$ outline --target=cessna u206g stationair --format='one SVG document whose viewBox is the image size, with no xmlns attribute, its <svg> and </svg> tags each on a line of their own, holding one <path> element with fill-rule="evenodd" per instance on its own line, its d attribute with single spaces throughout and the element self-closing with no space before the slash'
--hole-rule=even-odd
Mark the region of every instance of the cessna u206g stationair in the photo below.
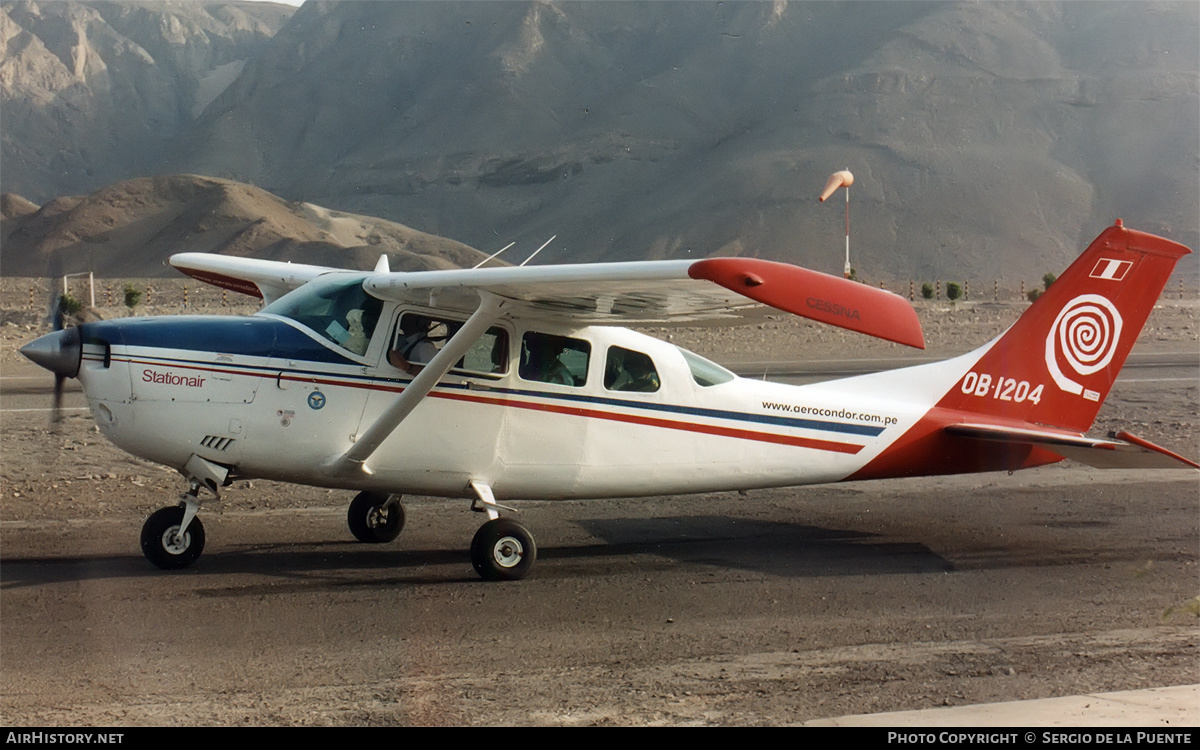
<svg viewBox="0 0 1200 750">
<path fill-rule="evenodd" d="M 190 483 L 181 503 L 152 513 L 141 531 L 145 557 L 161 568 L 183 568 L 198 559 L 204 543 L 199 499 L 238 478 L 254 477 L 359 491 L 347 511 L 351 532 L 365 543 L 391 541 L 403 527 L 402 493 L 464 498 L 489 516 L 471 542 L 471 562 L 484 579 L 515 579 L 526 575 L 537 555 L 534 540 L 525 528 L 502 514 L 505 499 L 593 498 L 737 490 L 890 477 L 1010 470 L 1074 459 L 1098 467 L 1200 467 L 1195 463 L 1125 432 L 1104 439 L 1085 436 L 1176 262 L 1190 250 L 1166 239 L 1127 229 L 1119 222 L 1104 231 L 1007 332 L 971 353 L 941 362 L 801 386 L 742 379 L 700 356 L 619 326 L 734 321 L 770 307 L 906 345 L 924 347 L 914 308 L 896 294 L 791 265 L 740 258 L 393 273 L 383 257 L 373 273 L 200 254 L 175 255 L 171 265 L 197 279 L 264 298 L 265 308 L 250 317 L 154 317 L 94 322 L 42 336 L 21 351 L 60 377 L 78 377 L 100 431 L 131 454 L 178 469 Z"/>
</svg>

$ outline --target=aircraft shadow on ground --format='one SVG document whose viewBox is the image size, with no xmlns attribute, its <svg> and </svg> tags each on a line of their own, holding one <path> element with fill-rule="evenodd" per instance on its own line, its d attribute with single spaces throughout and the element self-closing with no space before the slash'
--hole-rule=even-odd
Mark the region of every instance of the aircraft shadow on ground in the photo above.
<svg viewBox="0 0 1200 750">
<path fill-rule="evenodd" d="M 868 533 L 769 521 L 750 521 L 719 516 L 586 520 L 578 522 L 592 536 L 605 542 L 578 546 L 541 546 L 532 578 L 556 579 L 693 565 L 743 570 L 785 577 L 943 573 L 955 569 L 952 563 L 918 542 L 883 541 Z M 200 591 L 242 593 L 252 587 L 281 593 L 279 578 L 291 578 L 297 588 L 329 588 L 476 581 L 466 549 L 404 550 L 391 545 L 365 545 L 342 541 L 244 545 L 236 548 L 209 549 L 193 567 L 180 571 L 161 571 L 137 554 L 126 555 L 22 558 L 9 556 L 0 560 L 0 588 L 9 589 L 71 581 L 174 576 L 199 582 L 219 575 L 250 574 L 271 577 L 274 582 Z M 395 575 L 380 578 L 374 571 L 392 571 Z"/>
<path fill-rule="evenodd" d="M 679 563 L 739 569 L 786 577 L 814 577 L 852 575 L 880 575 L 947 572 L 954 569 L 953 564 L 921 543 L 885 540 L 871 533 L 775 521 L 735 519 L 724 516 L 680 516 L 654 519 L 604 519 L 586 520 L 579 522 L 591 535 L 605 540 L 607 544 L 578 548 L 562 548 L 550 551 L 546 557 L 570 560 L 583 558 L 650 555 Z"/>
</svg>

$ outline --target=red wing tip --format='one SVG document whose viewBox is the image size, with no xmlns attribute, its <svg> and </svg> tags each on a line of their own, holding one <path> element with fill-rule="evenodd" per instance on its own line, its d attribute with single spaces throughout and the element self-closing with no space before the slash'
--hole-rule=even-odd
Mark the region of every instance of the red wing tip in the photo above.
<svg viewBox="0 0 1200 750">
<path fill-rule="evenodd" d="M 1169 456 L 1193 468 L 1200 469 L 1200 464 L 1141 437 L 1125 431 L 1116 431 L 1110 433 L 1110 437 L 1119 440 L 1136 445 L 1145 449 Z"/>
<path fill-rule="evenodd" d="M 908 332 L 895 337 L 879 337 L 887 340 L 914 348 L 923 350 L 926 348 L 922 330 Z"/>
<path fill-rule="evenodd" d="M 896 294 L 790 264 L 754 258 L 723 257 L 698 260 L 689 267 L 688 274 L 693 279 L 710 281 L 763 304 L 813 320 L 918 349 L 925 349 L 925 344 L 919 320 L 910 304 Z"/>
</svg>

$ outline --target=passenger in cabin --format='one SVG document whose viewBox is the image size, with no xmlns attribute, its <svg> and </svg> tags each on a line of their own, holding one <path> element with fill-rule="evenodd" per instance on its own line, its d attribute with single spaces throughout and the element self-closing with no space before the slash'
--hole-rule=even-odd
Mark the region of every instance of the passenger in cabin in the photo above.
<svg viewBox="0 0 1200 750">
<path fill-rule="evenodd" d="M 616 391 L 643 392 L 657 392 L 660 387 L 660 380 L 656 369 L 650 357 L 642 353 L 614 346 L 609 348 L 606 365 L 604 384 L 606 389 Z"/>
<path fill-rule="evenodd" d="M 411 375 L 416 375 L 437 354 L 438 349 L 429 336 L 431 321 L 421 316 L 407 314 L 401 317 L 400 328 L 395 345 L 388 351 L 388 360 L 394 367 Z"/>
<path fill-rule="evenodd" d="M 524 349 L 520 372 L 522 378 L 526 380 L 577 387 L 583 385 L 583 377 L 574 374 L 563 360 L 564 355 L 568 350 L 568 344 L 573 340 L 563 337 L 532 332 L 527 332 L 524 337 Z M 583 372 L 586 373 L 586 353 L 584 356 Z"/>
</svg>

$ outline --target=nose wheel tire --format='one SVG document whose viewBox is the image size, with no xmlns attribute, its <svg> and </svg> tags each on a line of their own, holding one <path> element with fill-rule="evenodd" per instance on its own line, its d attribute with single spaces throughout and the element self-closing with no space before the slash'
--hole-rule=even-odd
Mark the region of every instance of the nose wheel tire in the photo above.
<svg viewBox="0 0 1200 750">
<path fill-rule="evenodd" d="M 471 546 L 471 561 L 477 573 L 486 580 L 517 580 L 524 577 L 532 567 L 536 559 L 536 545 L 530 532 L 520 524 L 507 518 L 498 518 L 485 523 L 475 534 Z"/>
<path fill-rule="evenodd" d="M 349 507 L 347 515 L 347 522 L 351 532 L 358 541 L 368 543 L 384 543 L 392 541 L 401 533 L 405 520 L 405 512 L 398 496 L 371 492 L 361 492 L 354 498 Z"/>
<path fill-rule="evenodd" d="M 193 518 L 185 532 L 180 536 L 179 531 L 183 521 L 184 507 L 166 507 L 155 512 L 144 523 L 141 534 L 141 546 L 144 556 L 158 568 L 166 570 L 182 569 L 192 565 L 199 557 L 205 544 L 205 533 L 199 518 Z"/>
</svg>

